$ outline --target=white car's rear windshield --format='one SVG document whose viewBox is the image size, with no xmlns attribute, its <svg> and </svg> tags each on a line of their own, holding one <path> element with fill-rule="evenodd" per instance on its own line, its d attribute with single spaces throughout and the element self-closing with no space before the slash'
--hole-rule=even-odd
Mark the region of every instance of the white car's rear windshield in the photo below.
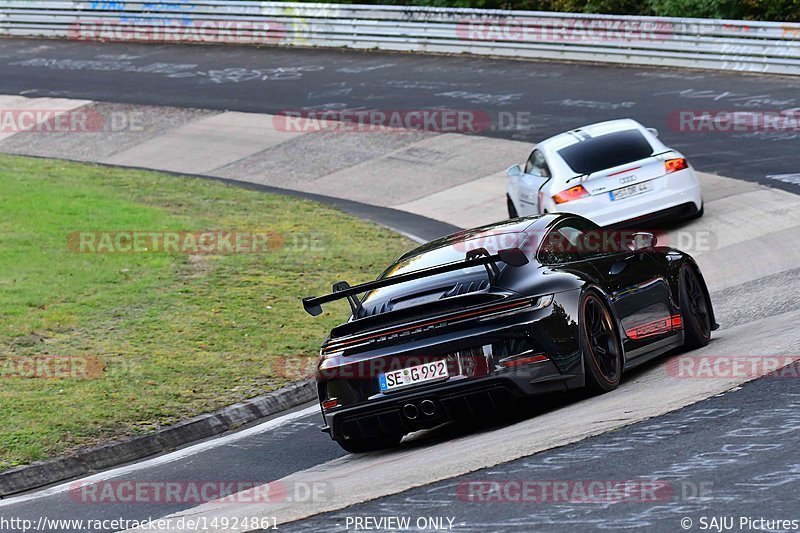
<svg viewBox="0 0 800 533">
<path fill-rule="evenodd" d="M 559 150 L 558 153 L 571 169 L 580 174 L 589 174 L 646 158 L 653 155 L 653 148 L 645 137 L 636 128 L 607 134 L 587 139 Z"/>
</svg>

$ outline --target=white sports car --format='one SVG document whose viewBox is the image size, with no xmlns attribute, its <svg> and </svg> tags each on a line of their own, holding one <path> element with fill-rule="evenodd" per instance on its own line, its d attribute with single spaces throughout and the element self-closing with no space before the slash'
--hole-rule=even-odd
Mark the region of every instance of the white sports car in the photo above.
<svg viewBox="0 0 800 533">
<path fill-rule="evenodd" d="M 511 218 L 541 213 L 566 212 L 579 214 L 602 226 L 661 218 L 697 218 L 703 215 L 703 204 L 699 182 L 693 169 L 683 155 L 659 142 L 656 130 L 647 128 L 632 119 L 620 119 L 591 125 L 554 136 L 536 145 L 524 167 L 515 164 L 506 171 L 510 178 L 507 190 L 508 211 Z"/>
</svg>

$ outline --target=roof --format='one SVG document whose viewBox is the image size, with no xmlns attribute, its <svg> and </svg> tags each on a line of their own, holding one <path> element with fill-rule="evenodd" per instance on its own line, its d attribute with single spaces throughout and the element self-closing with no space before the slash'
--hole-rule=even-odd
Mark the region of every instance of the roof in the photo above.
<svg viewBox="0 0 800 533">
<path fill-rule="evenodd" d="M 588 125 L 571 130 L 551 137 L 537 144 L 537 148 L 546 151 L 556 151 L 568 146 L 572 145 L 592 137 L 595 137 L 614 132 L 635 129 L 642 131 L 647 129 L 638 122 L 632 119 L 626 118 L 602 122 Z"/>
</svg>

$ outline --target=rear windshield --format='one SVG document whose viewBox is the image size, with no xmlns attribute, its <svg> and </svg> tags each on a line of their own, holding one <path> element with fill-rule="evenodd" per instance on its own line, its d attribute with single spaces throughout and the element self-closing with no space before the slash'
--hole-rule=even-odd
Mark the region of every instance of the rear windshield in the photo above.
<svg viewBox="0 0 800 533">
<path fill-rule="evenodd" d="M 387 269 L 379 279 L 412 272 L 423 269 L 464 260 L 467 252 L 480 248 L 484 248 L 491 254 L 495 254 L 502 249 L 516 247 L 528 236 L 521 232 L 507 232 L 490 230 L 474 235 L 470 235 L 468 239 L 454 241 L 432 249 L 400 259 Z M 481 269 L 485 267 L 480 266 L 473 269 Z M 461 271 L 467 271 L 471 269 L 464 269 Z"/>
<path fill-rule="evenodd" d="M 470 230 L 452 239 L 444 239 L 421 246 L 418 253 L 401 258 L 389 267 L 378 279 L 383 279 L 424 269 L 465 260 L 467 252 L 480 248 L 484 248 L 491 254 L 495 254 L 502 249 L 520 247 L 527 237 L 527 233 L 503 231 L 502 226 L 497 225 L 492 229 L 480 231 Z M 485 270 L 483 266 L 475 266 L 426 278 L 431 283 L 437 283 L 463 276 L 473 276 L 476 272 Z M 397 289 L 390 286 L 377 289 L 367 293 L 362 301 L 366 302 L 372 299 L 393 294 Z"/>
<path fill-rule="evenodd" d="M 557 152 L 577 174 L 589 174 L 646 158 L 653 155 L 653 148 L 647 140 L 638 130 L 633 129 L 608 134 L 588 139 L 569 146 Z"/>
</svg>

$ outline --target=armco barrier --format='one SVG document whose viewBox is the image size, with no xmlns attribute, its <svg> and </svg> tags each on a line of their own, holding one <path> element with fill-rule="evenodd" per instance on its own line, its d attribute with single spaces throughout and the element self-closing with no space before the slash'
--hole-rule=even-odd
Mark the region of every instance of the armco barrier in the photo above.
<svg viewBox="0 0 800 533">
<path fill-rule="evenodd" d="M 191 42 L 365 48 L 419 52 L 460 53 L 527 58 L 686 67 L 793 75 L 800 75 L 800 24 L 725 20 L 571 14 L 566 13 L 388 6 L 215 0 L 109 1 L 26 1 L 0 0 L 0 36 L 34 36 L 93 40 L 153 42 Z"/>
</svg>

